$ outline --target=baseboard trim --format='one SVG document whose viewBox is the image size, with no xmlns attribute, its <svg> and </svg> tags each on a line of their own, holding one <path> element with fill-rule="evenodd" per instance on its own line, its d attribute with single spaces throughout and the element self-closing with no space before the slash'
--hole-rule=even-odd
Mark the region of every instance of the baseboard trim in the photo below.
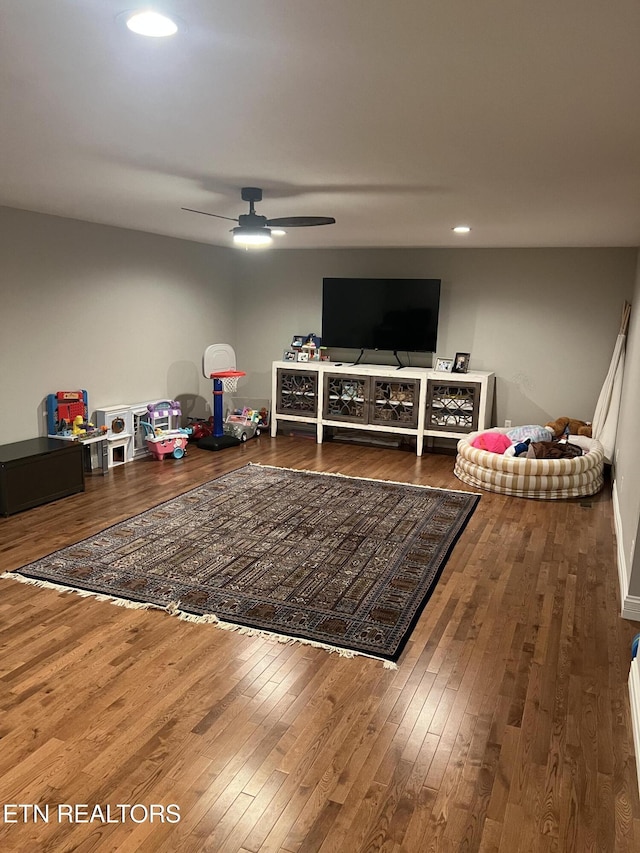
<svg viewBox="0 0 640 853">
<path fill-rule="evenodd" d="M 615 479 L 612 488 L 612 494 L 613 516 L 617 550 L 618 578 L 619 578 L 620 596 L 622 604 L 621 617 L 632 621 L 640 622 L 640 596 L 629 595 L 629 573 L 624 552 L 623 543 L 622 526 L 618 495 Z"/>
<path fill-rule="evenodd" d="M 631 662 L 629 677 L 629 690 L 632 730 L 636 760 L 636 768 L 638 779 L 638 786 L 640 791 L 640 665 L 636 657 Z"/>
<path fill-rule="evenodd" d="M 622 618 L 635 622 L 640 623 L 640 597 L 636 596 L 627 595 L 624 600 L 621 614 Z"/>
</svg>

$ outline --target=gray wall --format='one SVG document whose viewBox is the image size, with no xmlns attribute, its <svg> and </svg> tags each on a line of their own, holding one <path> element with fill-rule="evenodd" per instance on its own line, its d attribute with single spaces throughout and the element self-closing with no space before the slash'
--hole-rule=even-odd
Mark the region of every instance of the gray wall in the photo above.
<svg viewBox="0 0 640 853">
<path fill-rule="evenodd" d="M 91 411 L 106 405 L 180 397 L 184 414 L 206 414 L 211 402 L 211 384 L 202 376 L 201 361 L 205 346 L 235 338 L 231 250 L 56 217 L 0 208 L 0 443 L 8 443 L 46 433 L 43 404 L 47 394 L 59 390 L 87 389 Z"/>
<path fill-rule="evenodd" d="M 438 354 L 452 357 L 456 351 L 471 351 L 471 367 L 497 373 L 495 422 L 540 423 L 564 414 L 586 420 L 592 417 L 618 331 L 622 302 L 631 298 L 636 281 L 636 249 L 278 250 L 250 253 L 0 207 L 1 272 L 0 314 L 0 440 L 4 443 L 44 433 L 42 403 L 48 393 L 61 389 L 87 388 L 91 408 L 163 397 L 182 397 L 186 414 L 207 414 L 212 392 L 201 372 L 201 355 L 209 343 L 228 342 L 235 346 L 239 367 L 247 372 L 237 396 L 263 398 L 270 396 L 270 365 L 290 344 L 293 333 L 321 332 L 321 282 L 324 276 L 441 277 L 442 291 Z M 430 364 L 430 358 L 412 356 L 412 364 Z"/>
<path fill-rule="evenodd" d="M 288 348 L 293 334 L 320 333 L 322 280 L 324 276 L 434 277 L 442 279 L 438 355 L 453 357 L 456 351 L 471 352 L 471 369 L 491 370 L 497 373 L 495 423 L 502 424 L 507 417 L 515 424 L 543 423 L 562 415 L 591 421 L 616 340 L 623 301 L 633 293 L 637 250 L 605 249 L 556 249 L 306 250 L 239 254 L 236 269 L 238 302 L 236 351 L 239 365 L 247 372 L 246 393 L 262 397 L 270 395 L 270 364 Z M 412 363 L 429 365 L 431 361 L 413 356 Z M 339 360 L 345 360 L 345 353 L 338 353 Z"/>
</svg>

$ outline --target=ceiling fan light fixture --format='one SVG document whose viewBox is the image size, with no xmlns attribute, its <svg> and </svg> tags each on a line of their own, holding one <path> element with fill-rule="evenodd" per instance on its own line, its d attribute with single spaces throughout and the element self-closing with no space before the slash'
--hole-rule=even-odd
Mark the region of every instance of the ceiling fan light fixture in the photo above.
<svg viewBox="0 0 640 853">
<path fill-rule="evenodd" d="M 149 37 L 160 38 L 167 37 L 175 34 L 179 28 L 177 22 L 173 19 L 165 15 L 150 9 L 138 10 L 127 14 L 125 23 L 128 29 L 137 34 Z"/>
<path fill-rule="evenodd" d="M 253 248 L 266 247 L 272 243 L 272 238 L 271 229 L 267 227 L 241 226 L 243 225 L 232 228 L 234 244 L 247 248 Z"/>
<path fill-rule="evenodd" d="M 241 192 L 241 200 L 249 202 L 249 213 L 241 214 L 237 218 L 186 207 L 180 209 L 225 220 L 237 222 L 237 226 L 231 229 L 234 243 L 245 248 L 257 248 L 269 246 L 272 242 L 272 236 L 284 236 L 290 228 L 335 224 L 335 218 L 331 217 L 309 216 L 295 216 L 270 219 L 256 212 L 254 203 L 262 201 L 263 192 L 261 188 L 253 187 L 242 187 Z"/>
</svg>

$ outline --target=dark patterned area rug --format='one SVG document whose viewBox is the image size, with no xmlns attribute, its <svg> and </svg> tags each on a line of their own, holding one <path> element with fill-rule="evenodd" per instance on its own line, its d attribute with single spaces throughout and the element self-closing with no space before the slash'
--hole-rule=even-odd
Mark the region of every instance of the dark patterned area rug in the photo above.
<svg viewBox="0 0 640 853">
<path fill-rule="evenodd" d="M 44 586 L 53 585 L 135 607 L 159 607 L 193 621 L 214 622 L 225 628 L 274 635 L 284 641 L 295 639 L 348 655 L 360 654 L 396 662 L 452 551 L 480 499 L 479 495 L 383 481 L 284 469 L 251 464 L 222 476 L 184 494 L 4 576 Z"/>
</svg>

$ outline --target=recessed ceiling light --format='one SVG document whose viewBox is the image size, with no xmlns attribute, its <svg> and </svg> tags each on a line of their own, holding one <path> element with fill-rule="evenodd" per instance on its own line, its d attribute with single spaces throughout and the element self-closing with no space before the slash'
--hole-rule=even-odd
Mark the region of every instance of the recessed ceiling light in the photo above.
<svg viewBox="0 0 640 853">
<path fill-rule="evenodd" d="M 287 234 L 286 230 L 278 228 L 271 228 L 271 235 L 274 236 L 283 236 Z"/>
<path fill-rule="evenodd" d="M 178 30 L 178 25 L 176 21 L 161 13 L 150 10 L 134 11 L 126 14 L 126 26 L 134 33 L 150 37 L 160 38 L 174 35 Z"/>
<path fill-rule="evenodd" d="M 452 230 L 456 233 L 461 234 L 465 234 L 470 232 L 471 230 L 470 226 L 464 225 L 459 225 L 452 228 Z"/>
</svg>

